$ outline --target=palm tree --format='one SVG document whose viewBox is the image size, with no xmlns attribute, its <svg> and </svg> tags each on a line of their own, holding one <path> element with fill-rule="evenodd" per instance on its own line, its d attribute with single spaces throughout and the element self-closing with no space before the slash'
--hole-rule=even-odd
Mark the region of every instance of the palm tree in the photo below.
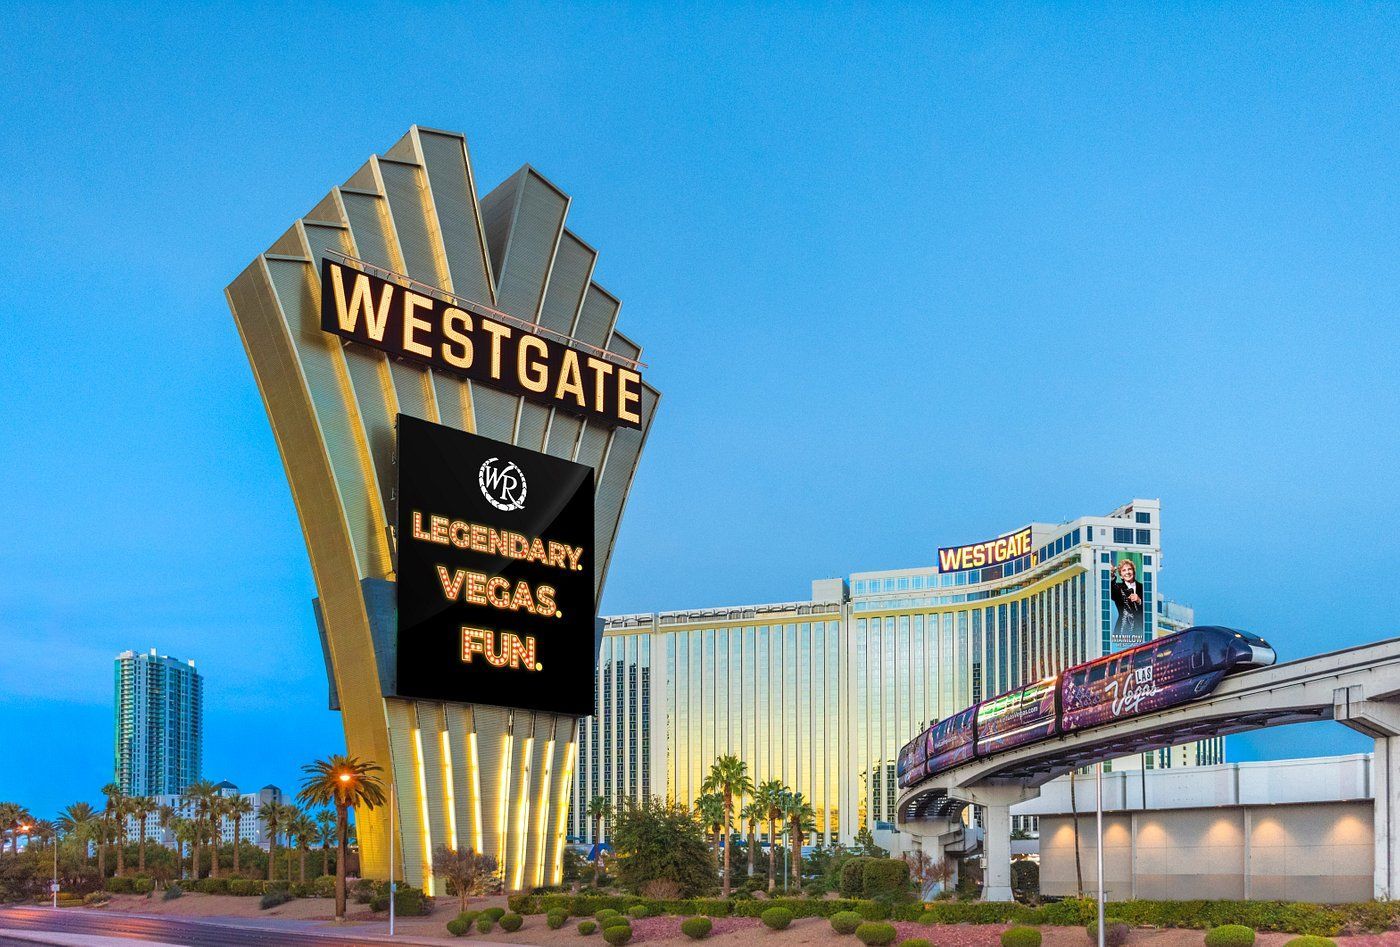
<svg viewBox="0 0 1400 947">
<path fill-rule="evenodd" d="M 0 802 L 0 856 L 4 856 L 5 846 L 5 836 L 19 821 L 22 809 L 18 803 L 8 802 Z M 17 833 L 15 839 L 15 850 L 17 855 Z"/>
<path fill-rule="evenodd" d="M 240 873 L 239 851 L 241 846 L 241 827 L 243 818 L 253 813 L 253 806 L 251 801 L 247 796 L 240 795 L 227 798 L 225 802 L 225 813 L 233 822 L 233 854 L 232 869 L 235 876 Z"/>
<path fill-rule="evenodd" d="M 120 787 L 114 783 L 108 783 L 102 787 L 101 792 L 106 801 L 103 816 L 102 843 L 99 847 L 99 878 L 105 877 L 105 845 L 112 835 L 112 824 L 124 818 L 124 796 Z M 117 859 L 116 873 L 119 877 L 122 873 L 122 854 L 120 840 L 122 833 L 118 832 Z"/>
<path fill-rule="evenodd" d="M 784 814 L 788 821 L 791 835 L 792 855 L 792 874 L 794 885 L 801 888 L 801 868 L 803 837 L 805 831 L 815 831 L 815 812 L 810 803 L 806 800 L 801 792 L 791 792 L 786 795 L 783 808 Z"/>
<path fill-rule="evenodd" d="M 285 832 L 288 824 L 295 815 L 295 807 L 277 802 L 266 802 L 258 809 L 258 817 L 267 832 L 269 844 L 268 873 L 268 881 L 274 880 L 275 857 L 279 834 Z"/>
<path fill-rule="evenodd" d="M 146 853 L 147 833 L 146 829 L 148 817 L 158 811 L 158 804 L 151 797 L 137 797 L 130 800 L 129 811 L 137 823 L 138 831 L 138 874 L 145 874 Z"/>
<path fill-rule="evenodd" d="M 722 797 L 725 840 L 721 896 L 727 898 L 730 892 L 731 844 L 730 832 L 733 820 L 735 796 L 743 797 L 753 793 L 754 787 L 745 762 L 732 755 L 723 755 L 716 759 L 701 787 L 703 791 L 720 793 Z"/>
<path fill-rule="evenodd" d="M 65 836 L 86 847 L 85 843 L 93 837 L 99 816 L 88 802 L 76 802 L 63 809 L 57 821 L 58 828 Z"/>
<path fill-rule="evenodd" d="M 202 779 L 189 784 L 182 795 L 191 810 L 190 820 L 193 825 L 192 875 L 195 879 L 199 879 L 199 852 L 201 840 L 212 835 L 208 829 L 219 792 L 212 782 Z M 210 877 L 217 877 L 217 857 L 214 857 Z"/>
<path fill-rule="evenodd" d="M 192 851 L 192 869 L 193 867 L 193 849 L 198 837 L 198 829 L 193 819 L 176 815 L 171 818 L 169 823 L 171 831 L 176 841 L 176 853 L 180 876 L 184 878 L 184 844 L 190 843 Z"/>
<path fill-rule="evenodd" d="M 756 802 L 763 808 L 768 827 L 769 853 L 768 891 L 772 893 L 776 886 L 776 826 L 779 819 L 785 818 L 783 805 L 784 799 L 788 791 L 785 785 L 779 780 L 768 780 L 758 786 L 755 792 Z"/>
<path fill-rule="evenodd" d="M 311 845 L 319 838 L 319 830 L 317 822 L 309 813 L 302 811 L 293 821 L 293 829 L 296 839 L 299 857 L 299 881 L 306 882 L 306 855 Z"/>
<path fill-rule="evenodd" d="M 377 774 L 383 770 L 378 764 L 341 755 L 334 755 L 326 759 L 316 761 L 303 767 L 306 777 L 297 798 L 305 804 L 319 806 L 333 805 L 336 811 L 338 842 L 336 873 L 336 918 L 344 918 L 346 906 L 346 863 L 348 855 L 348 813 L 350 808 L 361 806 L 372 809 L 386 802 L 384 788 Z"/>
<path fill-rule="evenodd" d="M 748 860 L 747 869 L 747 875 L 752 878 L 755 868 L 755 852 L 757 841 L 757 823 L 763 819 L 766 811 L 761 803 L 755 797 L 740 810 L 740 818 L 746 823 L 747 829 L 746 843 Z"/>
<path fill-rule="evenodd" d="M 319 841 L 321 846 L 322 864 L 320 875 L 325 876 L 329 874 L 329 865 L 328 861 L 330 846 L 336 842 L 336 826 L 334 813 L 327 809 L 320 809 L 315 816 Z"/>
<path fill-rule="evenodd" d="M 48 820 L 35 820 L 32 825 L 31 830 L 32 836 L 38 840 L 41 847 L 45 847 L 56 838 L 56 828 L 54 823 Z"/>
<path fill-rule="evenodd" d="M 613 807 L 611 803 L 605 796 L 597 795 L 590 800 L 587 815 L 597 822 L 597 830 L 595 836 L 595 841 L 597 856 L 594 861 L 594 888 L 598 886 L 601 878 L 602 856 L 602 845 L 604 841 L 604 831 L 605 821 L 611 818 L 613 814 Z"/>
<path fill-rule="evenodd" d="M 707 834 L 713 836 L 713 846 L 717 865 L 719 858 L 719 843 L 720 833 L 724 827 L 724 812 L 723 797 L 717 793 L 705 793 L 696 798 L 694 805 L 695 813 L 704 827 Z"/>
</svg>

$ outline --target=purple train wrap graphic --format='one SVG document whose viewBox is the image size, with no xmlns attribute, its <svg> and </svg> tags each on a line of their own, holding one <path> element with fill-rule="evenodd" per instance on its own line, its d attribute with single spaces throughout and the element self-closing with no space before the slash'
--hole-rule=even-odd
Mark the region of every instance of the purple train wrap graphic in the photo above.
<svg viewBox="0 0 1400 947">
<path fill-rule="evenodd" d="M 1265 640 L 1248 632 L 1216 626 L 1197 626 L 1066 669 L 1061 673 L 989 699 L 931 725 L 901 749 L 897 763 L 897 780 L 901 790 L 960 764 L 1062 734 L 1078 731 L 1195 700 L 1212 692 L 1227 674 L 1273 664 L 1277 656 Z"/>
</svg>

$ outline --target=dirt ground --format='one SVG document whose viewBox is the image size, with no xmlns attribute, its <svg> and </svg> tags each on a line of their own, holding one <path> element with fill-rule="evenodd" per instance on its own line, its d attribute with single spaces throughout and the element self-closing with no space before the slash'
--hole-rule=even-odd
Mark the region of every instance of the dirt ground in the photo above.
<svg viewBox="0 0 1400 947">
<path fill-rule="evenodd" d="M 342 932 L 352 929 L 374 939 L 387 935 L 387 915 L 370 913 L 368 906 L 350 903 L 348 920 L 338 925 L 333 921 L 334 903 L 328 899 L 297 899 L 266 911 L 259 910 L 257 898 L 192 893 L 172 901 L 118 894 L 105 907 L 88 909 L 219 920 L 289 931 L 333 928 Z M 474 940 L 482 947 L 487 944 L 516 944 L 548 947 L 607 947 L 598 933 L 583 938 L 576 929 L 580 919 L 573 918 L 560 930 L 549 930 L 542 915 L 527 916 L 521 930 L 509 934 L 498 927 L 486 935 L 474 932 L 459 940 L 446 934 L 445 924 L 459 913 L 456 900 L 439 898 L 430 917 L 397 918 L 397 942 L 457 944 Z M 825 918 L 798 919 L 785 931 L 769 931 L 757 918 L 716 918 L 706 947 L 862 947 L 854 937 L 835 933 Z M 926 925 L 898 921 L 895 947 L 906 938 L 925 938 L 938 947 L 999 947 L 999 937 L 1008 925 Z M 680 917 L 634 919 L 632 944 L 680 945 L 693 943 L 679 931 Z M 1203 947 L 1202 931 L 1141 928 L 1132 930 L 1127 947 Z M 1093 947 L 1082 928 L 1043 926 L 1044 947 Z M 1400 931 L 1382 934 L 1338 938 L 1339 947 L 1400 947 Z M 1283 947 L 1292 935 L 1261 932 L 1255 947 Z M 504 897 L 471 900 L 470 910 L 504 905 Z"/>
</svg>

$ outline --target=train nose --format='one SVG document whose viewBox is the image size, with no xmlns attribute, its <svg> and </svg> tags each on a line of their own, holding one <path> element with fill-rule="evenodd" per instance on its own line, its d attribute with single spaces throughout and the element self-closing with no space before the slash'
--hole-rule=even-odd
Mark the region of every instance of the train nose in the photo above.
<svg viewBox="0 0 1400 947">
<path fill-rule="evenodd" d="M 1251 656 L 1249 662 L 1252 666 L 1256 666 L 1260 667 L 1273 665 L 1276 660 L 1276 655 L 1273 649 L 1266 645 L 1250 645 Z"/>
</svg>

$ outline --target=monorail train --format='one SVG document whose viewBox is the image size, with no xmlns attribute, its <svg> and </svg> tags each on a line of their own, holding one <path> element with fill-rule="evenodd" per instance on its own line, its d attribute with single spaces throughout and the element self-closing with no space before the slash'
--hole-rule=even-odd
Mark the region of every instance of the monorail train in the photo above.
<svg viewBox="0 0 1400 947">
<path fill-rule="evenodd" d="M 903 789 L 957 765 L 1037 741 L 1192 701 L 1211 693 L 1227 673 L 1274 664 L 1276 655 L 1266 641 L 1248 632 L 1216 626 L 1196 626 L 1067 669 L 1057 675 L 989 699 L 931 725 L 901 749 L 897 764 L 898 786 Z"/>
</svg>

